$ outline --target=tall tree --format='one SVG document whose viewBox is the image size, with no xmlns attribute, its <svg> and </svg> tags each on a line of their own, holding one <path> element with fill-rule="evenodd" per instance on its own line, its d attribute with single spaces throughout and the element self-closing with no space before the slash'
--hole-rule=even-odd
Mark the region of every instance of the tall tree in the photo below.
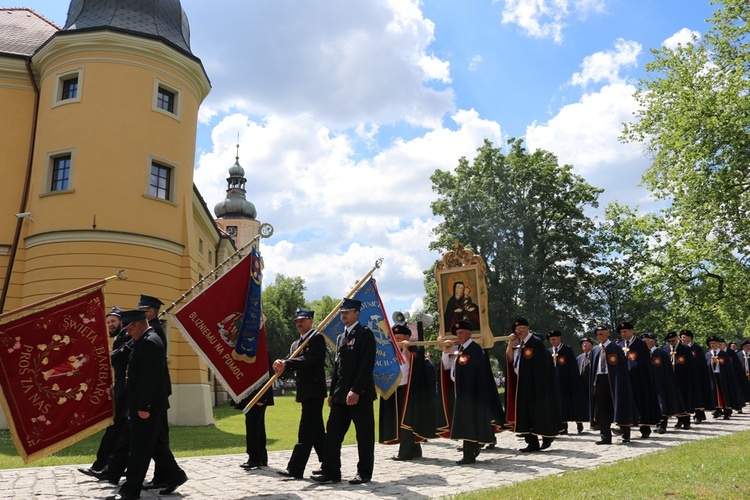
<svg viewBox="0 0 750 500">
<path fill-rule="evenodd" d="M 438 170 L 430 177 L 439 199 L 432 203 L 433 213 L 445 219 L 436 229 L 437 240 L 431 244 L 431 249 L 446 250 L 457 240 L 481 256 L 487 264 L 487 277 L 490 323 L 494 333 L 507 334 L 511 321 L 518 315 L 528 316 L 537 330 L 560 329 L 570 334 L 578 330 L 591 307 L 588 286 L 591 277 L 587 269 L 593 262 L 595 251 L 592 243 L 593 223 L 584 213 L 585 207 L 596 207 L 600 191 L 573 173 L 570 165 L 560 165 L 552 153 L 540 150 L 528 154 L 522 140 L 510 139 L 507 155 L 486 140 L 472 164 L 463 156 L 454 172 Z"/>
<path fill-rule="evenodd" d="M 268 286 L 263 290 L 262 299 L 263 312 L 266 318 L 266 327 L 268 342 L 268 346 L 272 359 L 279 359 L 284 357 L 288 354 L 291 343 L 299 336 L 294 326 L 294 314 L 297 308 L 305 306 L 304 293 L 306 289 L 304 281 L 301 277 L 286 277 L 281 274 L 277 274 L 274 283 Z"/>
</svg>

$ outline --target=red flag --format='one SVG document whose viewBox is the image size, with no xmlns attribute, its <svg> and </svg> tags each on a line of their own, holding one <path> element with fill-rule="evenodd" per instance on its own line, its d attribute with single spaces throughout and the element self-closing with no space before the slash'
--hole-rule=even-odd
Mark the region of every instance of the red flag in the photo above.
<svg viewBox="0 0 750 500">
<path fill-rule="evenodd" d="M 267 382 L 269 369 L 265 329 L 261 327 L 258 337 L 256 354 L 255 358 L 237 355 L 235 349 L 245 309 L 251 272 L 251 259 L 248 255 L 237 264 L 190 301 L 175 314 L 175 318 L 187 341 L 206 362 L 234 400 L 238 401 Z"/>
<path fill-rule="evenodd" d="M 102 288 L 104 281 L 89 287 L 85 294 L 70 292 L 54 299 L 57 305 L 47 307 L 43 310 L 24 308 L 0 315 L 0 384 L 2 405 L 6 415 L 14 442 L 22 459 L 27 463 L 37 460 L 66 447 L 112 424 L 113 411 L 111 367 Z"/>
</svg>

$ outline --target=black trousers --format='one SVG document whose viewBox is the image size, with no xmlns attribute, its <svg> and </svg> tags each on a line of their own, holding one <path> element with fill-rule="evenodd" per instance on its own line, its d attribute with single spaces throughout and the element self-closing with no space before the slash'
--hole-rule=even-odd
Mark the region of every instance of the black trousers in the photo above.
<svg viewBox="0 0 750 500">
<path fill-rule="evenodd" d="M 595 420 L 599 423 L 601 437 L 605 440 L 612 440 L 611 429 L 611 425 L 614 418 L 614 409 L 613 398 L 609 384 L 608 376 L 604 374 L 596 376 L 594 398 Z"/>
<path fill-rule="evenodd" d="M 103 469 L 108 463 L 109 456 L 113 453 L 119 442 L 122 434 L 127 432 L 127 408 L 126 399 L 114 399 L 114 421 L 112 425 L 106 428 L 104 435 L 102 436 L 95 460 L 91 468 L 98 471 Z"/>
<path fill-rule="evenodd" d="M 139 418 L 137 413 L 130 418 L 130 450 L 127 461 L 126 480 L 120 489 L 120 493 L 135 496 L 139 495 L 152 456 L 160 458 L 162 478 L 166 482 L 176 482 L 185 474 L 177 464 L 171 451 L 159 439 L 160 429 L 167 417 L 166 410 L 157 412 L 152 412 L 148 419 Z"/>
<path fill-rule="evenodd" d="M 341 479 L 341 448 L 343 440 L 352 422 L 355 424 L 358 452 L 357 473 L 364 479 L 371 479 L 374 467 L 374 424 L 373 401 L 368 398 L 360 398 L 356 405 L 332 404 L 327 425 L 324 452 L 323 468 L 325 473 L 335 479 Z"/>
<path fill-rule="evenodd" d="M 293 449 L 287 468 L 290 473 L 295 476 L 303 474 L 313 448 L 314 448 L 319 460 L 322 461 L 324 455 L 325 431 L 322 413 L 324 401 L 324 398 L 317 398 L 301 402 L 302 410 L 298 431 L 298 440 Z"/>
<path fill-rule="evenodd" d="M 261 465 L 266 466 L 268 462 L 268 456 L 266 446 L 267 441 L 265 425 L 265 419 L 266 405 L 255 404 L 245 415 L 246 443 L 246 450 L 249 462 L 255 462 Z"/>
</svg>

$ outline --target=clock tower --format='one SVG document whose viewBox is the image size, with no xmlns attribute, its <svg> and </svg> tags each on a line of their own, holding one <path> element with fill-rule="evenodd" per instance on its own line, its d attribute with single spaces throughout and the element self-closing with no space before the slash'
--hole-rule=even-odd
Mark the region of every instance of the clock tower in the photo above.
<svg viewBox="0 0 750 500">
<path fill-rule="evenodd" d="M 215 205 L 214 210 L 216 217 L 216 224 L 234 240 L 235 245 L 239 248 L 259 234 L 260 223 L 256 218 L 257 212 L 254 204 L 246 199 L 246 183 L 245 172 L 239 163 L 239 144 L 237 144 L 237 153 L 234 164 L 229 170 L 229 176 L 227 180 L 227 195 L 225 199 Z"/>
</svg>

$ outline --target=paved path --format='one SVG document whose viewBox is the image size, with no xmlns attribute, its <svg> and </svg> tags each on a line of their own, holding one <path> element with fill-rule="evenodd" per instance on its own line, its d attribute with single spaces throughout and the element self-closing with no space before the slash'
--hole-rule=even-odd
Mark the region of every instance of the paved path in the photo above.
<svg viewBox="0 0 750 500">
<path fill-rule="evenodd" d="M 269 453 L 269 467 L 246 472 L 238 466 L 247 459 L 245 455 L 224 455 L 177 459 L 190 478 L 175 494 L 161 498 L 218 499 L 244 499 L 261 497 L 271 499 L 345 499 L 375 496 L 385 499 L 408 499 L 432 498 L 508 484 L 572 470 L 590 468 L 664 449 L 687 441 L 704 439 L 750 429 L 750 414 L 741 414 L 728 421 L 712 419 L 687 431 L 670 429 L 665 435 L 652 434 L 649 440 L 640 439 L 636 430 L 629 445 L 595 446 L 598 435 L 591 432 L 559 437 L 547 451 L 527 455 L 518 451 L 524 442 L 512 433 L 499 433 L 497 449 L 483 451 L 474 465 L 457 467 L 454 461 L 460 458 L 455 442 L 439 439 L 423 445 L 424 458 L 410 462 L 398 462 L 389 459 L 397 451 L 395 446 L 376 445 L 375 474 L 371 483 L 353 486 L 346 481 L 355 475 L 357 457 L 356 446 L 347 446 L 342 450 L 343 482 L 336 484 L 320 485 L 308 479 L 294 480 L 281 477 L 273 471 L 286 466 L 291 451 Z M 0 470 L 0 499 L 60 499 L 103 498 L 116 492 L 117 488 L 79 473 L 76 466 L 49 467 Z M 143 491 L 141 499 L 160 498 L 155 492 Z"/>
</svg>

